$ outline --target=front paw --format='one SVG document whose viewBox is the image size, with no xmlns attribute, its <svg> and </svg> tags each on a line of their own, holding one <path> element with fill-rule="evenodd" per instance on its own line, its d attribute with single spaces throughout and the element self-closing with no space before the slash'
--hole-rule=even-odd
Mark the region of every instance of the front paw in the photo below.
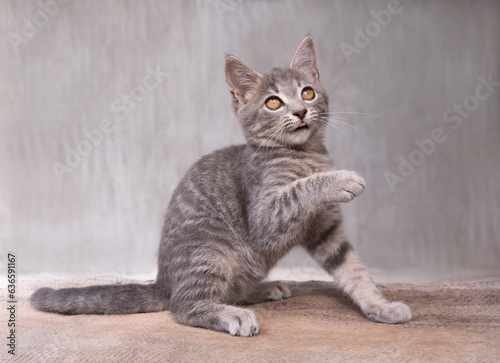
<svg viewBox="0 0 500 363">
<path fill-rule="evenodd" d="M 364 314 L 370 319 L 374 321 L 383 323 L 392 324 L 403 323 L 408 321 L 412 318 L 412 314 L 410 308 L 406 305 L 400 302 L 392 302 L 390 303 L 386 303 L 379 305 L 370 306 L 363 310 Z"/>
<path fill-rule="evenodd" d="M 335 187 L 334 198 L 336 202 L 348 202 L 362 193 L 366 185 L 365 180 L 355 172 L 346 170 L 341 170 L 333 172 L 335 180 Z"/>
<path fill-rule="evenodd" d="M 233 336 L 250 337 L 259 334 L 259 327 L 254 313 L 250 310 L 235 308 L 239 310 L 236 313 L 222 317 L 221 320 L 225 322 L 227 331 Z"/>
</svg>

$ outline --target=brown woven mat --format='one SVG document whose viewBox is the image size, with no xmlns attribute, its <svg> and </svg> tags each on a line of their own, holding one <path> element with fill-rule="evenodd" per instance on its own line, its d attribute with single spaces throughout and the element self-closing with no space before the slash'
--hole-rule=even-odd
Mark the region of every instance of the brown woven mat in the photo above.
<svg viewBox="0 0 500 363">
<path fill-rule="evenodd" d="M 388 284 L 380 287 L 389 299 L 403 301 L 410 305 L 414 314 L 413 320 L 403 325 L 389 325 L 374 323 L 365 319 L 349 300 L 336 291 L 332 283 L 314 282 L 291 283 L 294 296 L 289 300 L 259 304 L 251 307 L 256 313 L 260 326 L 260 334 L 251 338 L 232 337 L 227 334 L 179 325 L 173 321 L 169 312 L 115 316 L 62 316 L 34 311 L 26 300 L 35 289 L 42 286 L 61 287 L 130 282 L 130 280 L 105 278 L 50 280 L 40 278 L 19 282 L 16 316 L 16 357 L 8 355 L 6 344 L 1 344 L 0 361 L 39 362 L 288 362 L 356 362 L 465 361 L 500 362 L 500 279 L 442 285 L 422 285 Z M 8 332 L 6 310 L 2 309 L 1 320 L 4 325 L 2 337 Z M 4 300 L 7 294 L 4 288 L 1 295 Z"/>
</svg>

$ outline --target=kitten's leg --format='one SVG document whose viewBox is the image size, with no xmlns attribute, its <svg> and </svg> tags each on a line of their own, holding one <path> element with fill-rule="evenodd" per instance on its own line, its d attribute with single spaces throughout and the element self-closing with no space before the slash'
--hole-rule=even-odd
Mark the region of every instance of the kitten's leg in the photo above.
<svg viewBox="0 0 500 363">
<path fill-rule="evenodd" d="M 239 289 L 234 286 L 238 276 L 238 271 L 241 267 L 233 250 L 223 244 L 221 237 L 218 242 L 214 241 L 198 246 L 196 241 L 191 242 L 190 247 L 195 246 L 194 250 L 188 258 L 181 258 L 173 260 L 179 265 L 173 265 L 176 278 L 172 284 L 172 291 L 169 308 L 175 320 L 182 324 L 214 330 L 228 332 L 232 335 L 236 335 L 248 337 L 259 333 L 259 327 L 255 315 L 252 311 L 231 305 L 234 301 Z M 224 248 L 225 255 L 221 254 Z"/>
<path fill-rule="evenodd" d="M 270 282 L 263 282 L 258 285 L 255 290 L 251 292 L 245 300 L 238 303 L 245 304 L 255 304 L 268 301 L 277 301 L 285 299 L 290 298 L 292 294 L 290 290 L 286 284 L 280 281 L 274 281 Z"/>
<path fill-rule="evenodd" d="M 173 312 L 174 319 L 178 322 L 187 325 L 201 327 L 213 330 L 229 332 L 232 335 L 247 337 L 255 335 L 259 333 L 259 328 L 257 320 L 254 313 L 250 310 L 228 305 L 206 301 L 194 303 L 189 309 L 184 308 L 177 311 Z M 273 301 L 285 299 L 290 297 L 291 293 L 289 289 L 284 283 L 278 282 L 263 282 L 258 285 L 257 289 L 252 292 L 248 298 L 238 304 L 254 304 L 266 301 Z"/>
<path fill-rule="evenodd" d="M 259 202 L 252 216 L 251 234 L 259 243 L 260 250 L 278 251 L 287 250 L 296 244 L 296 236 L 303 231 L 304 224 L 306 224 L 320 212 L 333 203 L 348 202 L 358 195 L 364 190 L 365 184 L 364 180 L 353 171 L 340 170 L 336 171 L 321 172 L 286 183 L 276 181 L 277 185 L 266 189 L 259 198 Z"/>
<path fill-rule="evenodd" d="M 387 323 L 402 323 L 410 320 L 412 316 L 410 308 L 401 302 L 389 302 L 380 292 L 349 243 L 344 234 L 341 227 L 337 223 L 337 226 L 329 230 L 315 242 L 309 245 L 305 246 L 309 252 L 329 274 L 331 274 L 338 285 L 361 309 L 364 314 L 370 319 L 378 322 Z"/>
</svg>

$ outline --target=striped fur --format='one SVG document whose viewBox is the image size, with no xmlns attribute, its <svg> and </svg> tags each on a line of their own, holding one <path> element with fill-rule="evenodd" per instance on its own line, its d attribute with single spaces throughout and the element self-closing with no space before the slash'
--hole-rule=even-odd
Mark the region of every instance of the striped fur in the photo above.
<svg viewBox="0 0 500 363">
<path fill-rule="evenodd" d="M 352 171 L 335 170 L 323 142 L 327 120 L 321 116 L 328 112 L 328 96 L 319 81 L 314 48 L 311 37 L 306 37 L 299 47 L 289 68 L 274 68 L 261 76 L 232 55 L 226 58 L 226 78 L 233 100 L 233 107 L 247 139 L 247 144 L 224 148 L 203 157 L 191 167 L 174 192 L 168 208 L 159 248 L 157 281 L 151 285 L 106 286 L 64 290 L 40 289 L 31 298 L 33 306 L 42 310 L 66 314 L 121 314 L 169 309 L 179 323 L 227 332 L 234 335 L 251 336 L 260 331 L 253 311 L 238 306 L 269 300 L 277 300 L 290 297 L 290 291 L 285 283 L 262 283 L 268 272 L 293 246 L 302 246 L 332 275 L 340 287 L 357 303 L 368 318 L 384 323 L 399 323 L 411 319 L 410 309 L 401 303 L 389 303 L 379 292 L 354 252 L 343 231 L 339 203 L 350 201 L 362 192 L 365 185 L 363 179 Z M 283 105 L 275 111 L 264 106 L 269 97 L 279 97 Z M 313 88 L 315 95 L 310 101 L 302 99 L 301 94 L 305 87 Z"/>
</svg>

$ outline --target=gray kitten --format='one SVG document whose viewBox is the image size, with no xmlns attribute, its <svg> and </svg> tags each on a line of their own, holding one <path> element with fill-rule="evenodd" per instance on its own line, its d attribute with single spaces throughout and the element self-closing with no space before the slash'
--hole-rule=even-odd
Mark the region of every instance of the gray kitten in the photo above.
<svg viewBox="0 0 500 363">
<path fill-rule="evenodd" d="M 149 285 L 116 285 L 54 290 L 42 287 L 30 299 L 36 309 L 63 314 L 122 314 L 170 310 L 176 321 L 187 325 L 228 332 L 233 335 L 252 336 L 260 331 L 254 312 L 239 306 L 265 301 L 278 300 L 291 297 L 290 289 L 282 282 L 262 282 L 271 268 L 294 246 L 302 246 L 333 277 L 337 284 L 360 308 L 369 319 L 385 323 L 402 323 L 411 319 L 411 310 L 401 302 L 389 302 L 381 294 L 353 250 L 343 231 L 339 203 L 349 202 L 363 191 L 366 182 L 353 171 L 335 170 L 323 142 L 328 116 L 328 96 L 319 81 L 314 46 L 311 37 L 306 37 L 297 49 L 289 68 L 275 68 L 261 75 L 233 56 L 227 56 L 225 64 L 225 75 L 233 101 L 233 107 L 246 137 L 247 144 L 227 147 L 203 157 L 191 167 L 174 192 L 169 205 L 159 248 L 157 281 Z"/>
</svg>

